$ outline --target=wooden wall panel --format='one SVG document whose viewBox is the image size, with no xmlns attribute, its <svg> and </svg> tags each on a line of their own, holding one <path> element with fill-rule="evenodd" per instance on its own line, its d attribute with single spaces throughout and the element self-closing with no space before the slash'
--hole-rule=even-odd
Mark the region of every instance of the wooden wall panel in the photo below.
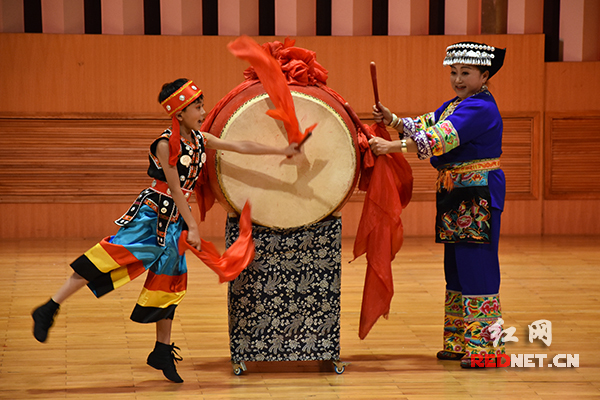
<svg viewBox="0 0 600 400">
<path fill-rule="evenodd" d="M 540 181 L 538 163 L 539 165 L 540 144 L 539 139 L 541 135 L 539 124 L 539 115 L 512 115 L 508 113 L 503 113 L 503 122 L 504 126 L 501 165 L 506 177 L 507 193 L 507 199 L 534 199 L 538 197 L 538 189 Z"/>
<path fill-rule="evenodd" d="M 135 116 L 153 114 L 162 119 L 164 112 L 156 99 L 163 83 L 184 77 L 196 80 L 206 94 L 206 105 L 208 110 L 232 88 L 243 80 L 243 71 L 247 66 L 245 62 L 238 60 L 226 50 L 226 46 L 232 37 L 195 37 L 79 35 L 0 34 L 0 69 L 5 76 L 0 82 L 0 93 L 20 93 L 10 99 L 0 100 L 0 111 L 22 115 L 110 115 L 131 115 Z"/>
<path fill-rule="evenodd" d="M 435 201 L 411 201 L 401 214 L 401 218 L 405 236 L 417 236 L 430 237 L 433 241 L 433 237 L 435 222 Z M 357 231 L 362 211 L 363 205 L 362 201 L 349 201 L 343 208 L 341 212 L 342 216 L 342 237 L 355 237 Z"/>
<path fill-rule="evenodd" d="M 598 216 L 598 209 L 600 209 L 600 200 L 546 200 L 543 204 L 543 211 L 544 215 L 543 226 L 543 234 L 548 235 L 578 235 L 582 234 L 591 235 L 600 235 L 600 219 Z M 597 244 L 600 246 L 600 237 Z"/>
<path fill-rule="evenodd" d="M 208 110 L 243 79 L 243 71 L 248 65 L 230 54 L 225 46 L 234 37 L 212 36 L 178 37 L 164 36 L 47 35 L 0 33 L 0 68 L 4 77 L 0 82 L 0 92 L 21 94 L 0 97 L 1 112 L 24 115 L 85 114 L 123 114 L 142 115 L 163 113 L 156 99 L 162 83 L 182 77 L 194 78 L 206 94 L 205 103 Z M 491 88 L 502 112 L 540 111 L 543 107 L 543 97 L 539 95 L 544 88 L 543 35 L 487 35 L 482 36 L 306 37 L 296 37 L 296 45 L 315 51 L 319 62 L 329 71 L 328 85 L 342 95 L 361 116 L 369 115 L 373 101 L 369 67 L 371 61 L 377 62 L 381 101 L 398 114 L 413 115 L 422 111 L 432 110 L 454 96 L 448 81 L 449 69 L 442 66 L 446 46 L 460 40 L 471 39 L 509 48 L 503 69 L 492 79 Z M 285 37 L 258 37 L 260 43 Z"/>
<path fill-rule="evenodd" d="M 169 124 L 166 120 L 141 119 L 137 120 L 57 119 L 0 119 L 0 202 L 107 202 L 132 201 L 137 193 L 149 186 L 150 179 L 146 173 L 148 166 L 148 149 L 153 140 L 160 135 Z"/>
<path fill-rule="evenodd" d="M 593 113 L 600 113 L 600 80 L 600 62 L 564 62 L 562 63 L 547 63 L 545 66 L 545 111 L 551 113 L 567 113 L 571 112 L 582 113 L 586 112 Z"/>
<path fill-rule="evenodd" d="M 600 78 L 600 62 L 572 62 L 568 63 L 547 63 L 545 67 L 545 89 L 546 97 L 544 139 L 545 193 L 550 189 L 553 165 L 552 150 L 562 153 L 559 158 L 571 160 L 568 169 L 572 168 L 570 181 L 566 182 L 572 188 L 576 187 L 577 191 L 573 193 L 546 193 L 550 198 L 545 200 L 543 206 L 543 234 L 600 234 L 600 222 L 595 210 L 600 209 L 600 198 L 596 195 L 591 196 L 582 192 L 580 188 L 587 186 L 591 193 L 597 190 L 596 179 L 590 175 L 597 174 L 598 155 L 594 152 L 596 147 L 593 136 L 597 134 L 597 127 L 592 126 L 591 136 L 587 130 L 569 129 L 567 124 L 566 136 L 562 138 L 555 138 L 563 142 L 551 144 L 552 131 L 555 117 L 561 119 L 561 126 L 570 118 L 599 120 L 600 116 Z M 571 154 L 565 153 L 566 148 L 570 149 Z M 562 173 L 556 170 L 558 165 L 554 165 L 555 172 Z"/>
<path fill-rule="evenodd" d="M 600 186 L 594 183 L 600 182 L 600 169 L 598 169 L 598 163 L 600 159 L 600 148 L 593 144 L 600 143 L 600 115 L 591 116 L 570 114 L 561 116 L 550 113 L 546 116 L 547 124 L 546 156 L 545 171 L 545 198 L 553 200 L 562 199 L 566 200 L 583 199 L 600 199 Z M 585 137 L 585 144 L 578 140 L 572 140 L 577 136 Z"/>
<path fill-rule="evenodd" d="M 539 235 L 543 233 L 543 199 L 539 198 L 534 200 L 511 200 L 507 199 L 502 216 L 501 229 L 501 234 L 520 235 Z"/>
</svg>

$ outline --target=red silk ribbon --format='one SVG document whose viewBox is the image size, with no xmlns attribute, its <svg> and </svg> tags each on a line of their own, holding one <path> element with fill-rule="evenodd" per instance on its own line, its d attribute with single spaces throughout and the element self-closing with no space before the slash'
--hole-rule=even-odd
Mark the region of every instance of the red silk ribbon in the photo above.
<svg viewBox="0 0 600 400">
<path fill-rule="evenodd" d="M 252 225 L 250 215 L 250 205 L 247 201 L 242 211 L 239 222 L 239 238 L 221 255 L 212 242 L 201 239 L 201 245 L 202 251 L 199 251 L 187 242 L 187 237 L 188 231 L 183 231 L 180 237 L 178 245 L 180 254 L 182 254 L 187 250 L 191 250 L 193 254 L 201 260 L 219 276 L 220 283 L 233 280 L 254 260 L 255 250 L 254 243 L 252 237 Z"/>
<path fill-rule="evenodd" d="M 364 339 L 380 316 L 387 318 L 390 310 L 390 306 L 394 291 L 391 263 L 402 246 L 403 240 L 403 228 L 400 215 L 411 199 L 413 183 L 412 169 L 401 153 L 394 153 L 373 157 L 364 138 L 359 142 L 360 148 L 367 147 L 363 160 L 359 189 L 366 190 L 364 205 L 355 240 L 353 252 L 355 259 L 366 252 L 367 266 L 360 317 L 359 338 Z M 372 136 L 377 136 L 390 140 L 389 134 L 383 124 L 375 124 L 370 127 L 364 124 L 361 129 L 365 130 Z"/>
<path fill-rule="evenodd" d="M 288 143 L 302 143 L 306 135 L 313 130 L 316 124 L 305 129 L 304 133 L 300 132 L 299 124 L 296 115 L 293 99 L 280 64 L 275 58 L 248 36 L 242 35 L 234 41 L 228 44 L 229 51 L 237 57 L 250 63 L 276 109 L 265 112 L 270 116 L 275 119 L 282 121 L 288 136 Z"/>
</svg>

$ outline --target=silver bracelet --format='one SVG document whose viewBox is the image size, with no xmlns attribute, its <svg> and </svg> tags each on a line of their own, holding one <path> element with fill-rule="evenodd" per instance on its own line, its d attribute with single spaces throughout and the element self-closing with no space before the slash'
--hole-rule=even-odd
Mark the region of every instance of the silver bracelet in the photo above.
<svg viewBox="0 0 600 400">
<path fill-rule="evenodd" d="M 392 119 L 388 125 L 389 127 L 396 128 L 396 127 L 398 123 L 399 119 L 396 114 L 392 113 Z"/>
</svg>

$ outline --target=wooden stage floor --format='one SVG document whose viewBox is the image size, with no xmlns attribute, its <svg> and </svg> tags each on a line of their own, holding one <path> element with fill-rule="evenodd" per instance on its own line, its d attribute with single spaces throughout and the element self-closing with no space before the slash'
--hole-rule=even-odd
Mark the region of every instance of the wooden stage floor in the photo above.
<svg viewBox="0 0 600 400">
<path fill-rule="evenodd" d="M 506 328 L 515 326 L 518 343 L 508 342 L 507 351 L 513 354 L 542 354 L 547 356 L 542 367 L 510 367 L 480 370 L 462 370 L 457 362 L 436 360 L 435 353 L 441 348 L 444 292 L 441 245 L 436 245 L 431 238 L 408 238 L 393 264 L 395 293 L 389 318 L 379 320 L 365 341 L 359 340 L 357 333 L 366 261 L 363 257 L 350 264 L 352 240 L 343 240 L 341 336 L 341 359 L 351 363 L 342 374 L 333 373 L 330 363 L 316 362 L 247 363 L 248 370 L 240 376 L 233 375 L 229 357 L 226 285 L 219 285 L 216 275 L 197 260 L 189 259 L 189 279 L 188 294 L 178 309 L 174 325 L 173 338 L 184 360 L 177 365 L 185 383 L 172 384 L 144 362 L 154 343 L 154 326 L 132 323 L 129 316 L 143 282 L 143 277 L 98 300 L 85 288 L 64 304 L 46 343 L 41 345 L 32 336 L 30 311 L 49 297 L 70 273 L 69 263 L 94 243 L 90 240 L 7 240 L 0 244 L 0 399 L 393 399 L 529 399 L 600 398 L 600 352 L 598 348 L 600 328 L 600 237 L 502 237 L 500 245 L 502 275 L 501 298 Z M 530 343 L 528 325 L 542 319 L 552 321 L 552 344 L 548 347 L 538 339 Z M 579 355 L 579 366 L 567 368 L 548 367 L 554 357 L 560 354 Z"/>
</svg>

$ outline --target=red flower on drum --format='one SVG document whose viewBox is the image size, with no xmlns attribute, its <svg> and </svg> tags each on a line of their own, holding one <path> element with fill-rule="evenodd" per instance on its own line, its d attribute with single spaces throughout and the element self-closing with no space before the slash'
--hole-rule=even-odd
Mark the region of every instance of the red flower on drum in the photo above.
<svg viewBox="0 0 600 400">
<path fill-rule="evenodd" d="M 228 44 L 229 51 L 237 57 L 248 61 L 254 69 L 254 71 L 268 94 L 276 109 L 267 109 L 266 114 L 273 118 L 283 122 L 288 138 L 289 143 L 296 143 L 300 144 L 311 135 L 313 130 L 317 124 L 307 127 L 303 134 L 300 130 L 291 93 L 282 70 L 280 63 L 275 59 L 271 53 L 274 50 L 270 47 L 262 47 L 247 35 L 243 35 Z M 300 67 L 300 78 L 303 79 L 304 69 Z M 284 46 L 285 47 L 293 45 L 293 43 L 288 40 Z"/>
<path fill-rule="evenodd" d="M 465 228 L 469 227 L 472 224 L 473 220 L 471 216 L 467 215 L 462 215 L 457 218 L 457 223 L 459 227 L 464 229 Z"/>
</svg>

